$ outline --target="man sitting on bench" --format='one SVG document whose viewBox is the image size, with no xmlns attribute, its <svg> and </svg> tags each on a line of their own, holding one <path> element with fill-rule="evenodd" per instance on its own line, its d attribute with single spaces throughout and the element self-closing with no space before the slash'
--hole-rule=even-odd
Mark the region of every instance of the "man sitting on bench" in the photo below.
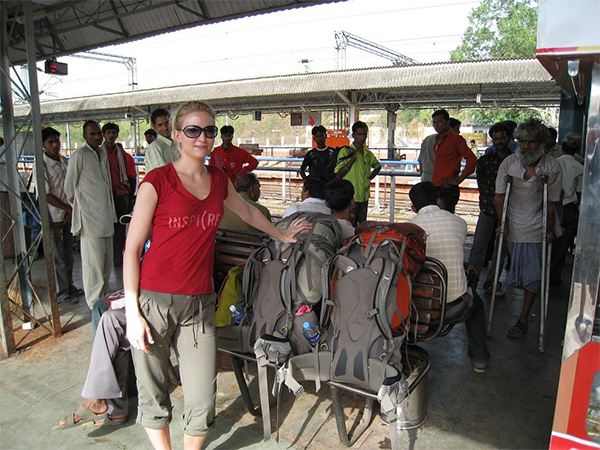
<svg viewBox="0 0 600 450">
<path fill-rule="evenodd" d="M 459 217 L 438 207 L 440 203 L 436 186 L 430 182 L 422 182 L 417 184 L 410 190 L 409 195 L 412 205 L 412 210 L 418 214 L 409 221 L 424 229 L 427 235 L 426 255 L 437 259 L 445 265 L 448 274 L 447 293 L 447 302 L 445 322 L 449 324 L 456 324 L 465 322 L 469 344 L 469 353 L 475 373 L 484 373 L 488 364 L 489 354 L 486 344 L 485 313 L 482 300 L 468 284 L 464 268 L 464 255 L 463 246 L 465 242 L 467 231 L 466 221 Z"/>
</svg>

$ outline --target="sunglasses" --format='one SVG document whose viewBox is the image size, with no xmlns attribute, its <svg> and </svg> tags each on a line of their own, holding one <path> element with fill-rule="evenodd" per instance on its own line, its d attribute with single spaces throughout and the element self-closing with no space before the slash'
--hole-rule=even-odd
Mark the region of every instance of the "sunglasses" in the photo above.
<svg viewBox="0 0 600 450">
<path fill-rule="evenodd" d="M 204 133 L 205 137 L 209 139 L 215 139 L 218 133 L 218 127 L 213 125 L 209 126 L 203 128 L 198 126 L 190 125 L 185 127 L 181 130 L 187 138 L 194 139 L 199 138 L 202 133 Z"/>
</svg>

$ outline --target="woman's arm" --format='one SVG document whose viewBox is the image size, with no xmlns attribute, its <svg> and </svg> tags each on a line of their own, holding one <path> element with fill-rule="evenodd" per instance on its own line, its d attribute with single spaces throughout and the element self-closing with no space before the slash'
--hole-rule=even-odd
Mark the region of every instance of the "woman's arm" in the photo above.
<svg viewBox="0 0 600 450">
<path fill-rule="evenodd" d="M 150 354 L 149 344 L 153 344 L 153 339 L 149 328 L 145 320 L 141 317 L 139 305 L 140 260 L 146 240 L 150 234 L 152 222 L 158 199 L 155 188 L 149 183 L 145 183 L 140 186 L 133 216 L 129 227 L 124 256 L 124 267 L 123 276 L 125 296 L 127 323 L 127 336 L 133 348 Z"/>
<path fill-rule="evenodd" d="M 295 237 L 297 233 L 305 230 L 310 229 L 310 225 L 304 222 L 304 219 L 297 219 L 292 221 L 284 233 L 280 232 L 277 228 L 272 225 L 258 209 L 249 204 L 243 199 L 239 195 L 235 190 L 231 182 L 228 180 L 228 196 L 225 200 L 225 206 L 239 215 L 242 220 L 258 230 L 262 231 L 283 242 L 290 243 L 295 242 Z"/>
</svg>

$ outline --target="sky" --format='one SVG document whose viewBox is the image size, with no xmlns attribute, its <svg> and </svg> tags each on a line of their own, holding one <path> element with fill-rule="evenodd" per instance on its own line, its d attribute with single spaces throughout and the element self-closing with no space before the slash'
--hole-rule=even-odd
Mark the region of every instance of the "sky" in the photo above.
<svg viewBox="0 0 600 450">
<path fill-rule="evenodd" d="M 96 51 L 137 58 L 137 89 L 144 89 L 275 75 L 336 70 L 338 66 L 338 56 L 335 47 L 335 31 L 346 31 L 405 55 L 422 63 L 448 61 L 452 50 L 460 44 L 462 36 L 468 25 L 468 14 L 479 5 L 480 0 L 463 1 L 458 0 L 350 0 L 342 3 L 308 7 L 256 16 L 169 33 L 123 45 L 105 47 Z M 69 75 L 62 77 L 51 76 L 38 72 L 42 101 L 116 92 L 129 91 L 127 70 L 125 65 L 71 57 L 62 57 L 58 60 L 69 64 Z M 349 46 L 346 51 L 346 68 L 389 66 L 391 61 Z M 302 63 L 306 58 L 309 67 Z"/>
</svg>

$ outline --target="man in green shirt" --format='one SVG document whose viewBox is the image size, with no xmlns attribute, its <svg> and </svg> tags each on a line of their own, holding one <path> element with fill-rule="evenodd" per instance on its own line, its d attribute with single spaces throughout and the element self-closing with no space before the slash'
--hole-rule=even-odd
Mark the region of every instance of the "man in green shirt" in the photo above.
<svg viewBox="0 0 600 450">
<path fill-rule="evenodd" d="M 353 184 L 355 191 L 354 196 L 355 202 L 354 217 L 357 224 L 366 221 L 367 217 L 368 202 L 370 195 L 370 181 L 381 171 L 381 164 L 375 156 L 368 148 L 365 144 L 368 136 L 368 126 L 364 122 L 358 121 L 352 125 L 352 136 L 354 140 L 353 144 L 349 147 L 345 147 L 340 150 L 338 157 L 338 162 L 334 170 L 338 179 L 345 179 L 349 181 Z"/>
</svg>

